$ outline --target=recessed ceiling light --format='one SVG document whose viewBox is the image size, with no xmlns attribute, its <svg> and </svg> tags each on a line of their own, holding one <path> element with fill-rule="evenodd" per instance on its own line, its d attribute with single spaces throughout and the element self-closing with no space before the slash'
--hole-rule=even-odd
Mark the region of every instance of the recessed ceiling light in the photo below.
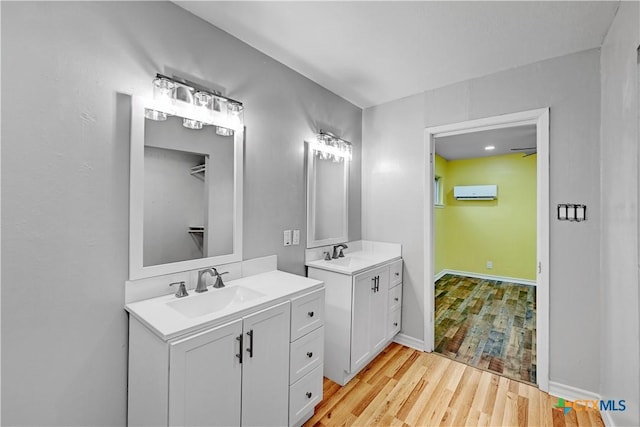
<svg viewBox="0 0 640 427">
<path fill-rule="evenodd" d="M 488 150 L 494 150 L 495 148 L 495 146 L 491 145 L 487 146 L 483 149 Z"/>
</svg>

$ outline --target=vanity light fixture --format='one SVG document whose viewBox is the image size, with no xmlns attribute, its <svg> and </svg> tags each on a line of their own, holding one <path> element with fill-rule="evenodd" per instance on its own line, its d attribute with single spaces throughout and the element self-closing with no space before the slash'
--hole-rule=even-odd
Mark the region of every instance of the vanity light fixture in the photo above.
<svg viewBox="0 0 640 427">
<path fill-rule="evenodd" d="M 232 136 L 235 130 L 244 127 L 243 116 L 244 107 L 242 103 L 221 95 L 217 92 L 200 86 L 191 82 L 182 81 L 159 74 L 153 79 L 153 90 L 154 108 L 145 108 L 145 117 L 152 120 L 161 121 L 167 120 L 168 116 L 174 115 L 183 117 L 183 126 L 192 129 L 202 129 L 204 125 L 216 125 L 216 134 L 224 136 Z"/>
<path fill-rule="evenodd" d="M 352 156 L 352 146 L 350 142 L 337 137 L 331 133 L 320 130 L 320 131 L 317 135 L 317 141 L 310 144 L 310 148 L 314 150 L 317 156 L 322 159 L 331 159 L 336 162 L 340 162 L 344 159 L 351 160 Z"/>
</svg>

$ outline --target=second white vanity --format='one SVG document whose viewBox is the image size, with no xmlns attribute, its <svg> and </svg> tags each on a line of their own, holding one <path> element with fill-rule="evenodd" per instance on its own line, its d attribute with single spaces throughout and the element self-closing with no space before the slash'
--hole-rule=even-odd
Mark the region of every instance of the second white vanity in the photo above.
<svg viewBox="0 0 640 427">
<path fill-rule="evenodd" d="M 397 244 L 362 241 L 348 243 L 349 249 L 345 251 L 344 257 L 326 260 L 326 252 L 333 253 L 327 248 L 316 248 L 307 251 L 308 277 L 325 282 L 326 295 L 325 304 L 326 324 L 324 375 L 342 386 L 348 382 L 377 355 L 381 352 L 401 329 L 402 283 L 403 262 L 401 256 L 401 245 Z"/>
<path fill-rule="evenodd" d="M 172 294 L 127 304 L 126 309 L 130 314 L 129 357 L 128 423 L 132 426 L 273 426 L 300 425 L 313 415 L 314 407 L 322 398 L 324 319 L 324 290 L 322 282 L 275 270 L 230 281 L 221 289 L 209 288 L 207 292 L 179 298 Z"/>
</svg>

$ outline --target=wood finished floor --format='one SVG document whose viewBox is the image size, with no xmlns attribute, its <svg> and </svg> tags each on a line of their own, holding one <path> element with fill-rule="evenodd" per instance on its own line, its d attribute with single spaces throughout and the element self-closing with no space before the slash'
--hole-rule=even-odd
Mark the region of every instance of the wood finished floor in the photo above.
<svg viewBox="0 0 640 427">
<path fill-rule="evenodd" d="M 315 414 L 304 426 L 552 426 L 556 427 L 573 426 L 604 426 L 599 411 L 570 411 L 565 415 L 562 410 L 553 409 L 558 400 L 530 385 L 475 368 L 434 353 L 424 353 L 398 344 L 392 343 L 350 382 L 343 387 L 325 378 L 324 383 L 324 398 L 316 407 Z"/>
<path fill-rule="evenodd" d="M 446 274 L 435 283 L 435 351 L 469 365 L 492 371 L 517 380 L 536 383 L 536 298 L 535 287 L 526 285 Z"/>
</svg>

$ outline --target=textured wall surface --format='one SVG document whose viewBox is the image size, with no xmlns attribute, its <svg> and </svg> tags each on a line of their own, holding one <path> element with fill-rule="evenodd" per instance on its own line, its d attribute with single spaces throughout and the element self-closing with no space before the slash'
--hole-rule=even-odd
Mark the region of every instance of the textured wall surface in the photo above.
<svg viewBox="0 0 640 427">
<path fill-rule="evenodd" d="M 435 258 L 441 262 L 440 267 L 436 261 L 435 274 L 443 269 L 531 280 L 536 280 L 536 179 L 537 167 L 535 155 L 523 157 L 521 153 L 472 159 L 452 160 L 444 163 L 443 173 L 444 207 L 435 209 L 434 229 L 435 235 Z M 497 200 L 483 201 L 459 201 L 454 198 L 453 187 L 460 185 L 482 185 L 486 184 L 497 185 L 498 195 Z M 491 261 L 494 266 L 490 269 L 486 268 L 487 261 Z"/>
<path fill-rule="evenodd" d="M 425 161 L 423 128 L 550 106 L 550 206 L 570 202 L 587 204 L 590 220 L 580 223 L 558 222 L 554 212 L 550 212 L 550 374 L 550 380 L 597 392 L 600 384 L 600 284 L 599 280 L 600 204 L 600 137 L 600 50 L 590 50 L 517 68 L 434 90 L 364 110 L 363 121 L 363 239 L 402 242 L 405 267 L 403 310 L 403 333 L 420 340 L 424 338 L 424 263 L 429 254 L 424 253 L 424 215 Z"/>
<path fill-rule="evenodd" d="M 640 4 L 636 2 L 622 2 L 615 19 L 602 47 L 601 69 L 602 75 L 602 126 L 601 130 L 602 150 L 602 219 L 601 274 L 602 296 L 602 395 L 603 399 L 626 400 L 628 408 L 623 412 L 609 412 L 616 425 L 625 426 L 640 425 L 640 346 L 638 272 L 638 193 L 639 145 L 638 122 L 639 75 L 637 50 L 640 44 Z"/>
<path fill-rule="evenodd" d="M 182 72 L 226 89 L 226 93 L 246 105 L 244 258 L 278 254 L 279 269 L 304 275 L 304 236 L 300 246 L 282 247 L 282 229 L 305 229 L 304 140 L 312 138 L 319 127 L 334 132 L 355 144 L 351 180 L 351 239 L 360 239 L 360 170 L 361 110 L 281 64 L 169 2 L 2 2 L 2 267 L 2 425 L 124 425 L 126 420 L 127 319 L 124 310 L 124 285 L 128 272 L 128 224 L 130 95 L 151 96 L 151 81 L 157 72 Z"/>
</svg>

